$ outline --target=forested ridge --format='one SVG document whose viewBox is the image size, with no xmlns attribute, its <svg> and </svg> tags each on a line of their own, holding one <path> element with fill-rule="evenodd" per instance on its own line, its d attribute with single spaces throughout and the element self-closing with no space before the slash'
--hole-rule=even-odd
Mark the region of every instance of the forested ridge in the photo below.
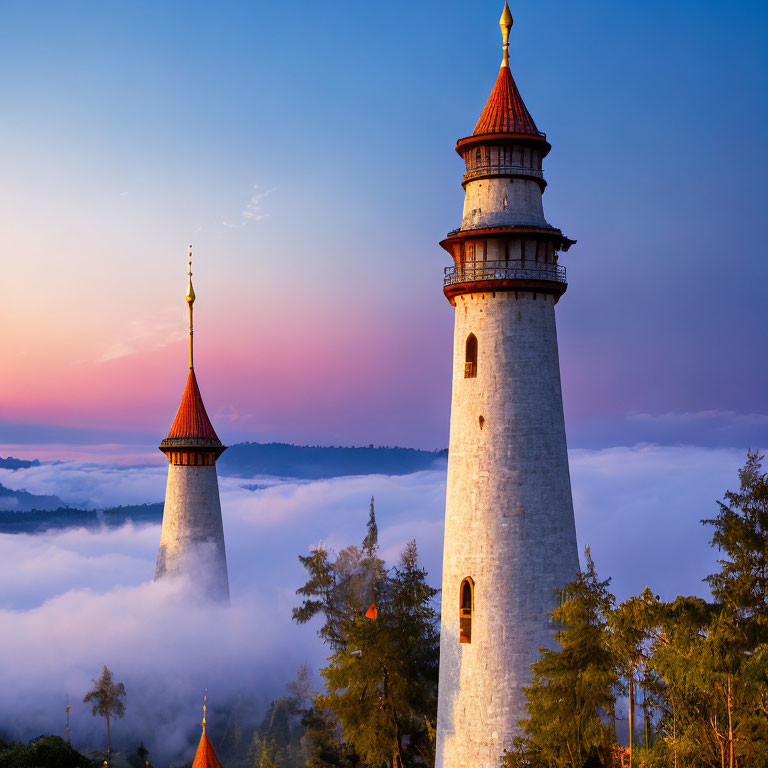
<svg viewBox="0 0 768 768">
<path fill-rule="evenodd" d="M 266 475 L 304 479 L 321 479 L 340 476 L 374 474 L 401 475 L 434 468 L 447 457 L 447 450 L 437 451 L 427 451 L 409 448 L 370 445 L 366 447 L 326 446 L 300 446 L 283 443 L 261 443 L 247 442 L 230 446 L 218 461 L 219 473 L 239 477 L 250 477 L 256 475 Z"/>
</svg>

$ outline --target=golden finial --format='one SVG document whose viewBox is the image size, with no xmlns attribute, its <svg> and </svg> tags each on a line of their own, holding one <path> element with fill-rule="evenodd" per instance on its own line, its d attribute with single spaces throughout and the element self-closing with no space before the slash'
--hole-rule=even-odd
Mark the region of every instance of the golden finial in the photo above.
<svg viewBox="0 0 768 768">
<path fill-rule="evenodd" d="M 196 297 L 194 291 L 192 283 L 192 247 L 190 244 L 189 249 L 189 279 L 188 288 L 186 296 L 186 300 L 189 308 L 189 366 L 190 370 L 193 369 L 193 305 Z"/>
<path fill-rule="evenodd" d="M 203 715 L 202 725 L 203 733 L 206 729 L 206 716 L 207 694 L 207 687 L 204 691 Z"/>
<path fill-rule="evenodd" d="M 188 290 L 186 296 L 186 300 L 189 304 L 193 304 L 196 298 L 193 287 L 192 282 L 192 244 L 189 247 L 189 269 L 188 273 L 189 279 Z"/>
<path fill-rule="evenodd" d="M 499 22 L 501 29 L 503 40 L 503 52 L 502 67 L 509 67 L 509 37 L 511 28 L 513 24 L 513 18 L 509 9 L 508 0 L 505 0 L 505 5 Z"/>
</svg>

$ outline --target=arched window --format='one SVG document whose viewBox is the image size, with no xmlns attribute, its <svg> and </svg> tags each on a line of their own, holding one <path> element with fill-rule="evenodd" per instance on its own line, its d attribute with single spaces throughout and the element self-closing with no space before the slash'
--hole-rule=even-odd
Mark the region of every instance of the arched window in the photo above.
<svg viewBox="0 0 768 768">
<path fill-rule="evenodd" d="M 480 165 L 482 161 L 481 158 L 481 152 L 480 148 L 477 148 L 475 156 L 475 159 L 476 165 Z"/>
<path fill-rule="evenodd" d="M 477 375 L 477 367 L 478 347 L 476 335 L 470 333 L 466 341 L 465 369 L 464 374 L 465 378 L 475 378 Z"/>
<path fill-rule="evenodd" d="M 460 592 L 460 609 L 459 613 L 460 619 L 460 630 L 459 634 L 461 643 L 471 643 L 472 620 L 474 605 L 474 583 L 470 576 L 461 581 Z"/>
</svg>

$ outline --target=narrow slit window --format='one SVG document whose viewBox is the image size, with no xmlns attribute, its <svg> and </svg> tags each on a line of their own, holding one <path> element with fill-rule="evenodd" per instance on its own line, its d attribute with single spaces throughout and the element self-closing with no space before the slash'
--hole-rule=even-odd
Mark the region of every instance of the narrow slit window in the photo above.
<svg viewBox="0 0 768 768">
<path fill-rule="evenodd" d="M 474 603 L 474 582 L 469 576 L 462 581 L 460 588 L 460 643 L 471 643 L 472 626 L 472 622 Z"/>
<path fill-rule="evenodd" d="M 475 335 L 471 333 L 468 337 L 466 343 L 465 365 L 464 378 L 475 378 L 477 375 L 477 366 L 478 348 L 477 339 Z"/>
</svg>

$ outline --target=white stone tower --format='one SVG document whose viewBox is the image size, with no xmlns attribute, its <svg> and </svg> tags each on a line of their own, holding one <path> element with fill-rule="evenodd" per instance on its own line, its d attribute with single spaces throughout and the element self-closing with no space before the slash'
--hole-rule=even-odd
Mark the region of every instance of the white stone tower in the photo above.
<svg viewBox="0 0 768 768">
<path fill-rule="evenodd" d="M 192 285 L 191 252 L 190 246 L 189 284 L 186 299 L 189 309 L 189 373 L 179 409 L 167 437 L 160 443 L 160 449 L 168 458 L 169 468 L 155 580 L 170 576 L 185 576 L 193 580 L 203 594 L 215 600 L 229 601 L 229 588 L 222 518 L 216 469 L 216 461 L 225 448 L 219 440 L 207 415 L 197 382 L 193 362 L 193 305 L 196 297 Z"/>
<path fill-rule="evenodd" d="M 454 360 L 443 567 L 441 643 L 436 768 L 496 768 L 504 751 L 520 732 L 516 723 L 526 715 L 523 687 L 531 681 L 530 664 L 537 659 L 539 647 L 554 643 L 549 611 L 556 605 L 556 591 L 576 576 L 578 560 L 562 403 L 554 306 L 566 290 L 565 268 L 558 264 L 558 255 L 574 243 L 544 219 L 542 160 L 551 148 L 524 105 L 509 69 L 508 39 L 513 20 L 506 2 L 502 16 L 503 59 L 499 75 L 472 136 L 459 140 L 456 149 L 466 164 L 463 224 L 440 243 L 455 263 L 445 270 L 444 293 L 455 308 Z"/>
</svg>

